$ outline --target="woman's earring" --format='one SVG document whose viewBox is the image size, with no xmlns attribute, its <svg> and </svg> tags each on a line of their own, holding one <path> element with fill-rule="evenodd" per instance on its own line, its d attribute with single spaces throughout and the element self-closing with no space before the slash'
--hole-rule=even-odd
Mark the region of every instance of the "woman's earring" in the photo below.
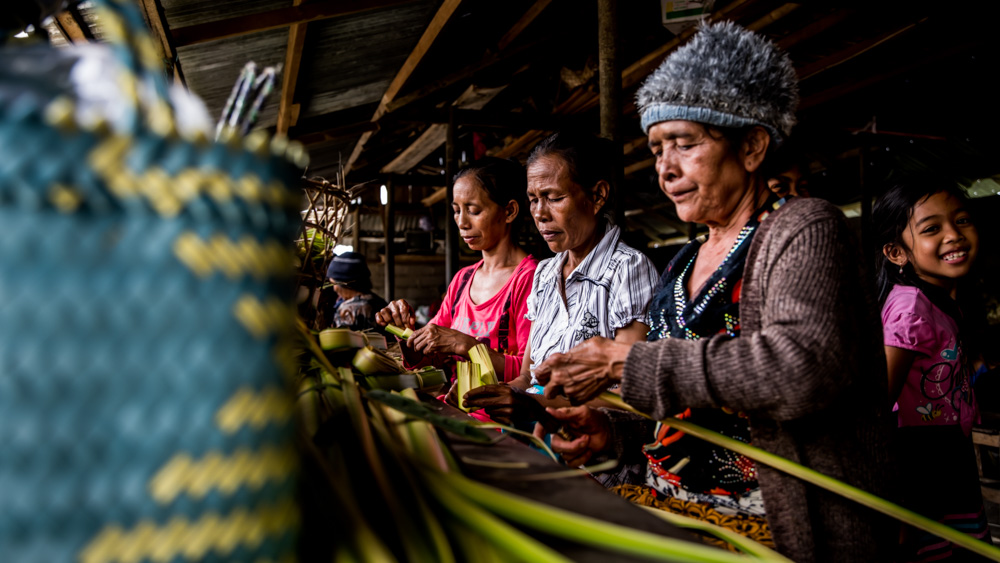
<svg viewBox="0 0 1000 563">
<path fill-rule="evenodd" d="M 902 264 L 899 269 L 899 274 L 901 274 L 901 276 L 904 272 Z"/>
</svg>

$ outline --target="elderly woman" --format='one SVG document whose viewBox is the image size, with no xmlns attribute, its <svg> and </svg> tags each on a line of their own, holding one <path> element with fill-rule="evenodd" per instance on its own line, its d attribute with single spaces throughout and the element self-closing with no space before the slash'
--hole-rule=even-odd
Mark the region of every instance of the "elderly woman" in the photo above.
<svg viewBox="0 0 1000 563">
<path fill-rule="evenodd" d="M 406 362 L 412 366 L 423 364 L 425 356 L 455 355 L 467 357 L 470 349 L 482 342 L 487 344 L 498 377 L 508 382 L 520 374 L 522 357 L 527 344 L 530 323 L 525 320 L 526 304 L 537 261 L 515 242 L 515 227 L 519 214 L 523 216 L 523 203 L 525 188 L 525 170 L 518 162 L 488 156 L 471 164 L 456 174 L 452 210 L 462 240 L 472 249 L 482 252 L 482 260 L 458 271 L 448 288 L 440 309 L 428 325 L 416 331 L 401 347 Z M 414 310 L 404 299 L 391 302 L 376 315 L 378 324 L 413 328 L 416 324 Z"/>
<path fill-rule="evenodd" d="M 888 417 L 881 407 L 886 390 L 878 329 L 844 218 L 834 206 L 817 199 L 780 200 L 769 191 L 761 169 L 771 149 L 790 133 L 797 101 L 796 80 L 790 61 L 770 41 L 727 22 L 703 28 L 688 44 L 674 53 L 647 80 L 637 95 L 642 124 L 655 157 L 659 184 L 682 220 L 706 225 L 709 233 L 686 245 L 665 270 L 651 308 L 649 342 L 632 345 L 597 338 L 549 359 L 534 372 L 550 396 L 564 394 L 579 404 L 618 383 L 624 401 L 659 420 L 677 414 L 882 496 L 886 489 Z M 868 509 L 666 427 L 659 427 L 643 452 L 648 461 L 647 486 L 628 491 L 646 503 L 715 520 L 734 517 L 729 526 L 754 537 L 766 536 L 756 518 L 764 513 L 777 549 L 797 562 L 891 560 L 892 526 Z M 633 421 L 616 412 L 583 407 L 549 410 L 579 436 L 574 440 L 552 439 L 553 446 L 575 465 L 603 452 L 626 456 L 640 452 Z"/>
<path fill-rule="evenodd" d="M 630 344 L 642 340 L 648 330 L 647 309 L 657 277 L 654 266 L 646 256 L 621 241 L 619 228 L 611 221 L 609 212 L 614 174 L 613 148 L 608 141 L 587 136 L 575 136 L 558 133 L 540 142 L 529 155 L 527 193 L 532 217 L 539 232 L 555 255 L 539 264 L 528 301 L 527 319 L 533 322 L 521 375 L 507 386 L 488 386 L 472 390 L 466 396 L 465 405 L 483 407 L 493 419 L 509 423 L 517 405 L 528 407 L 518 412 L 531 419 L 538 403 L 510 389 L 528 389 L 535 383 L 530 370 L 551 354 L 566 351 L 578 344 L 596 336 Z"/>
</svg>

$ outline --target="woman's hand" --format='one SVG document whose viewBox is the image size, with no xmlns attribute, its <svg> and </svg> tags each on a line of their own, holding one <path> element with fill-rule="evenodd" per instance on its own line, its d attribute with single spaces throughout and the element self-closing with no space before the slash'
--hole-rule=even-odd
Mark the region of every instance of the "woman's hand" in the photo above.
<svg viewBox="0 0 1000 563">
<path fill-rule="evenodd" d="M 517 389 L 505 384 L 479 386 L 469 391 L 462 398 L 465 408 L 483 408 L 487 415 L 496 422 L 510 426 L 532 422 L 538 420 L 537 414 L 544 409 L 534 397 L 521 390 Z"/>
<path fill-rule="evenodd" d="M 414 309 L 404 299 L 399 299 L 391 302 L 384 308 L 375 314 L 375 318 L 377 323 L 381 326 L 385 326 L 391 324 L 403 329 L 407 328 L 414 329 L 416 320 Z"/>
<path fill-rule="evenodd" d="M 550 399 L 564 394 L 573 404 L 582 404 L 598 396 L 610 386 L 620 382 L 625 361 L 631 348 L 631 344 L 620 343 L 603 337 L 593 337 L 563 354 L 559 353 L 551 355 L 533 372 L 539 383 L 545 385 L 545 396 Z"/>
<path fill-rule="evenodd" d="M 407 341 L 408 347 L 425 355 L 436 354 L 448 354 L 459 355 L 468 357 L 469 350 L 480 343 L 472 337 L 456 330 L 438 326 L 433 324 L 429 324 L 424 327 L 413 332 Z"/>
<path fill-rule="evenodd" d="M 561 455 L 567 466 L 577 467 L 585 464 L 595 455 L 601 452 L 607 447 L 610 434 L 610 422 L 604 414 L 599 410 L 584 406 L 556 408 L 545 409 L 554 418 L 563 423 L 563 429 L 575 438 L 568 440 L 562 438 L 557 434 L 553 434 L 551 440 L 551 449 Z M 536 424 L 534 434 L 541 439 L 544 439 L 546 432 L 541 424 Z"/>
</svg>

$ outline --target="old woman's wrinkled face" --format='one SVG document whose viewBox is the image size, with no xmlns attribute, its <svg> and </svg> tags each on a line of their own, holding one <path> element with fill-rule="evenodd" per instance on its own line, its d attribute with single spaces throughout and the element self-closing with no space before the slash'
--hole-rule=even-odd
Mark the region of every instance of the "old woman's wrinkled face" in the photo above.
<svg viewBox="0 0 1000 563">
<path fill-rule="evenodd" d="M 753 188 L 750 171 L 740 157 L 740 150 L 733 150 L 728 140 L 720 133 L 695 122 L 676 120 L 660 122 L 650 127 L 648 134 L 649 146 L 655 156 L 660 188 L 675 204 L 678 217 L 684 221 L 710 225 L 725 224 L 736 211 L 739 204 Z"/>
<path fill-rule="evenodd" d="M 561 157 L 550 155 L 541 157 L 529 165 L 527 173 L 528 181 L 527 195 L 529 203 L 529 209 L 540 234 L 553 252 L 559 252 L 584 248 L 591 242 L 599 222 L 598 216 L 603 200 L 596 202 L 594 192 L 585 189 L 571 179 L 569 167 Z"/>
</svg>

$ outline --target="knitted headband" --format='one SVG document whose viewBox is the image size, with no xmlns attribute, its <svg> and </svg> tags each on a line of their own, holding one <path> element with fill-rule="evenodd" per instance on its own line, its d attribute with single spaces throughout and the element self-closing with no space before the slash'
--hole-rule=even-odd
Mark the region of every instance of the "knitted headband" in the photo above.
<svg viewBox="0 0 1000 563">
<path fill-rule="evenodd" d="M 759 125 L 767 129 L 776 144 L 780 144 L 790 133 L 795 121 L 795 111 L 798 104 L 797 77 L 789 57 L 769 40 L 730 22 L 723 22 L 703 26 L 692 40 L 669 56 L 646 80 L 637 93 L 637 100 L 644 132 L 658 122 L 673 120 L 687 120 L 720 127 L 742 127 Z"/>
</svg>

